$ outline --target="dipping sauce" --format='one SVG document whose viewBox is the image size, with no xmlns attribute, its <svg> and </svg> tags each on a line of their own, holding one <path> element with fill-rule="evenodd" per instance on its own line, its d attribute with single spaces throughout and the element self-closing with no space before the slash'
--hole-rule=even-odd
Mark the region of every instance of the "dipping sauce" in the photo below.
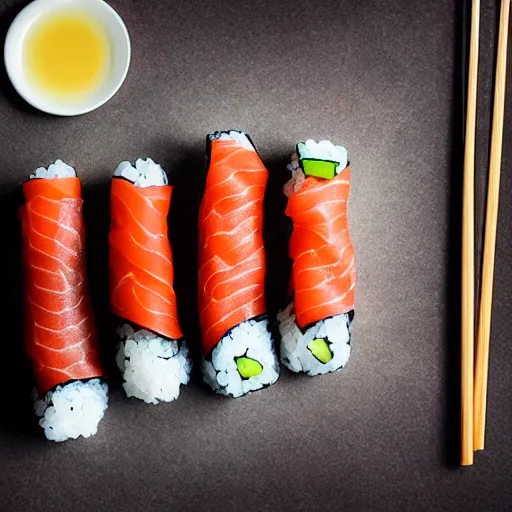
<svg viewBox="0 0 512 512">
<path fill-rule="evenodd" d="M 108 35 L 102 24 L 89 13 L 77 10 L 60 10 L 40 17 L 31 27 L 24 41 L 23 52 L 24 69 L 30 81 L 44 94 L 62 99 L 77 100 L 94 93 L 104 84 L 109 74 L 111 54 Z"/>
</svg>

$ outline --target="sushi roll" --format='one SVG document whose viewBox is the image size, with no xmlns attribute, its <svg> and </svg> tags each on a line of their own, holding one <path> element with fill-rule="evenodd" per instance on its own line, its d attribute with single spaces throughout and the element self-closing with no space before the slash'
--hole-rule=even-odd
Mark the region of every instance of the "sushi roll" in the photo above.
<svg viewBox="0 0 512 512">
<path fill-rule="evenodd" d="M 279 368 L 269 327 L 264 294 L 264 286 L 266 266 L 262 232 L 263 222 L 263 202 L 268 174 L 251 141 L 243 132 L 231 131 L 211 134 L 207 138 L 207 170 L 205 191 L 201 204 L 199 218 L 199 307 L 204 357 L 202 368 L 204 379 L 211 388 L 222 395 L 237 397 L 273 384 L 278 378 Z"/>
<path fill-rule="evenodd" d="M 35 412 L 47 438 L 57 442 L 94 435 L 107 407 L 108 390 L 98 352 L 98 340 L 87 285 L 85 262 L 85 232 L 82 211 L 81 187 L 75 169 L 58 160 L 47 168 L 39 168 L 23 186 L 25 203 L 20 210 L 23 236 L 22 249 L 24 292 L 24 328 L 26 352 L 31 361 L 37 386 L 34 395 Z"/>
<path fill-rule="evenodd" d="M 347 204 L 350 188 L 350 172 L 346 149 L 326 141 L 317 142 L 310 140 L 298 144 L 289 167 L 291 178 L 283 190 L 288 198 L 286 213 L 293 221 L 293 230 L 289 245 L 289 255 L 293 261 L 291 285 L 292 299 L 286 308 L 277 315 L 278 326 L 281 337 L 281 362 L 292 371 L 305 373 L 312 376 L 337 371 L 347 364 L 350 354 L 351 324 L 354 314 L 354 299 L 356 280 L 354 248 L 351 241 L 347 219 Z"/>
<path fill-rule="evenodd" d="M 133 165 L 129 162 L 122 162 L 113 173 L 111 195 L 111 228 L 109 240 L 110 250 L 109 264 L 111 309 L 119 320 L 118 334 L 119 338 L 116 361 L 124 380 L 123 386 L 128 397 L 135 397 L 148 403 L 171 402 L 179 396 L 180 384 L 188 384 L 191 367 L 188 348 L 178 320 L 176 298 L 173 286 L 174 272 L 171 248 L 168 236 L 167 216 L 170 208 L 172 189 L 162 168 L 150 159 L 144 160 L 140 159 Z"/>
</svg>

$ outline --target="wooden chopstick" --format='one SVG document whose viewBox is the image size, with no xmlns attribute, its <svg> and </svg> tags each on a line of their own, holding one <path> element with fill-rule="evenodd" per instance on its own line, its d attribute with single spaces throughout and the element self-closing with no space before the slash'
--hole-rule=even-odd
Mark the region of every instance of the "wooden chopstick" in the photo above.
<svg viewBox="0 0 512 512">
<path fill-rule="evenodd" d="M 479 44 L 480 8 L 480 0 L 473 0 L 471 11 L 470 57 L 469 62 L 464 159 L 463 180 L 462 254 L 461 338 L 461 442 L 462 446 L 461 465 L 473 465 L 473 408 L 474 344 L 474 189 L 475 155 L 476 117 Z"/>
<path fill-rule="evenodd" d="M 479 315 L 476 352 L 475 382 L 474 393 L 474 450 L 480 450 L 484 449 L 489 353 L 491 320 L 494 268 L 499 196 L 501 163 L 502 155 L 506 76 L 509 20 L 510 16 L 510 0 L 502 0 L 501 7 L 497 57 L 493 116 L 492 125 L 491 146 L 486 213 L 483 256 L 482 280 Z"/>
</svg>

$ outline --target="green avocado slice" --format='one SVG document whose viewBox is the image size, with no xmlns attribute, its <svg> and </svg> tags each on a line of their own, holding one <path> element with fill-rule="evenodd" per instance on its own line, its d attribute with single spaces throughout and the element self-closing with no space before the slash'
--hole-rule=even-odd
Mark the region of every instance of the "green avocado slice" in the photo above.
<svg viewBox="0 0 512 512">
<path fill-rule="evenodd" d="M 336 170 L 339 163 L 332 161 L 309 159 L 301 159 L 301 165 L 305 175 L 308 176 L 313 176 L 325 179 L 333 179 L 336 175 Z"/>
<path fill-rule="evenodd" d="M 251 358 L 245 357 L 238 357 L 236 360 L 237 367 L 239 372 L 242 377 L 246 379 L 259 375 L 263 370 L 262 365 L 256 360 Z"/>
<path fill-rule="evenodd" d="M 307 347 L 311 352 L 316 359 L 322 363 L 326 364 L 333 358 L 333 354 L 328 344 L 325 339 L 315 339 L 309 343 Z"/>
</svg>

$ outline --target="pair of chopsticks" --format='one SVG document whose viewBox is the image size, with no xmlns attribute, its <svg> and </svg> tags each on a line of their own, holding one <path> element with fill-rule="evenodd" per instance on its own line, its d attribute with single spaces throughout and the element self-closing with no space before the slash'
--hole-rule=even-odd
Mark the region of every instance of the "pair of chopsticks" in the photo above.
<svg viewBox="0 0 512 512">
<path fill-rule="evenodd" d="M 465 138 L 463 181 L 462 256 L 462 325 L 461 388 L 462 443 L 461 466 L 473 465 L 474 451 L 484 449 L 488 372 L 491 317 L 495 253 L 502 152 L 509 20 L 510 16 L 510 0 L 502 0 L 501 6 L 496 67 L 490 158 L 485 224 L 481 291 L 476 340 L 476 358 L 475 354 L 475 326 L 474 211 L 475 142 L 480 16 L 480 0 L 472 0 L 470 46 Z"/>
</svg>

